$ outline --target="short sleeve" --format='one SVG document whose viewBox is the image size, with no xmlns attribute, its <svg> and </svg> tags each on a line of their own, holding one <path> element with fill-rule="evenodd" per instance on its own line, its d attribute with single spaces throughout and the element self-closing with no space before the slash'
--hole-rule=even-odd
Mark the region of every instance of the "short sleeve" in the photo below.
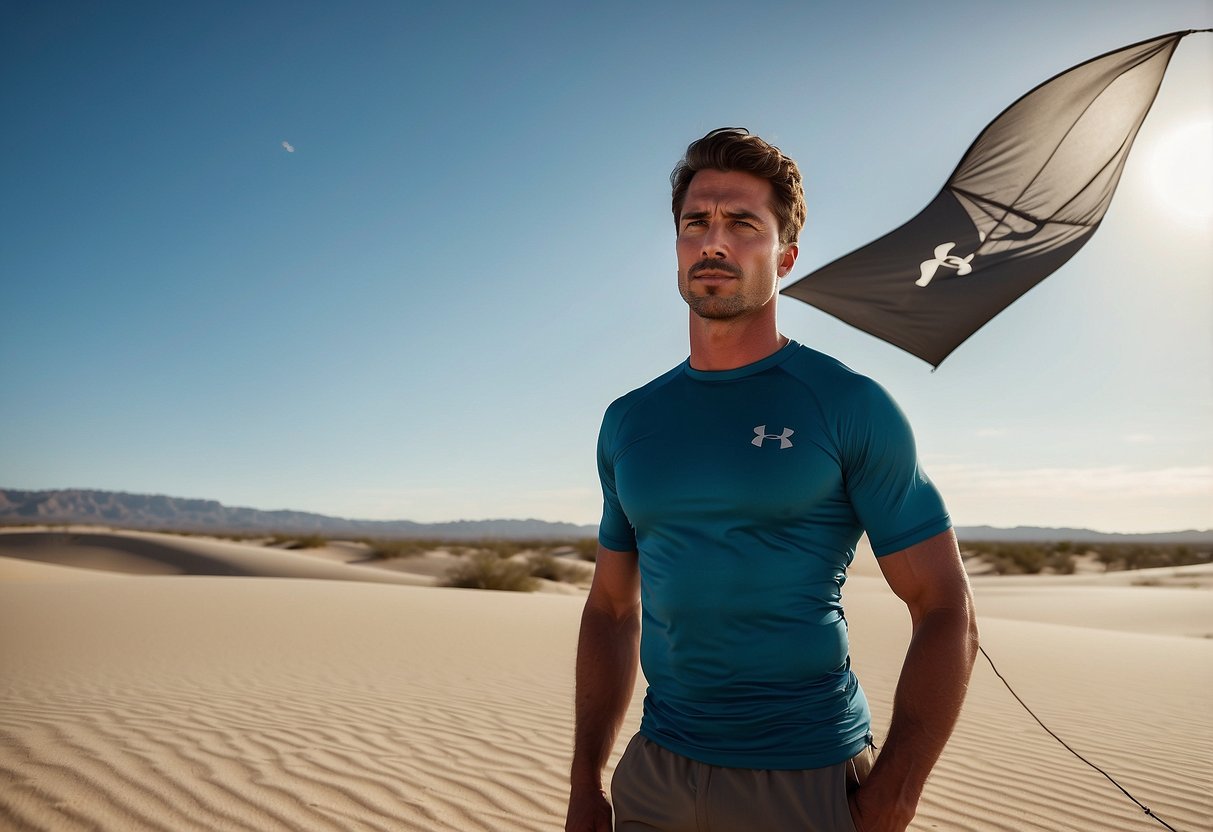
<svg viewBox="0 0 1213 832">
<path fill-rule="evenodd" d="M 873 381 L 866 378 L 845 418 L 846 422 L 842 427 L 844 476 L 847 492 L 858 520 L 866 531 L 877 557 L 894 553 L 941 533 L 951 527 L 951 521 L 939 492 L 919 465 L 914 437 L 907 418 L 888 393 Z"/>
<path fill-rule="evenodd" d="M 614 457 L 615 439 L 618 433 L 617 414 L 614 408 L 609 408 L 604 418 L 599 434 L 597 455 L 598 469 L 603 496 L 603 511 L 599 527 L 598 542 L 606 549 L 623 552 L 637 550 L 635 532 L 620 503 L 616 487 Z"/>
</svg>

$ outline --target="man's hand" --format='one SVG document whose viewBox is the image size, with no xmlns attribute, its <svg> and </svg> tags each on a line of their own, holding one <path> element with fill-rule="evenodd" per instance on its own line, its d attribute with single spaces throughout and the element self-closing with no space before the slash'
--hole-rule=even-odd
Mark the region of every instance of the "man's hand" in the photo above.
<svg viewBox="0 0 1213 832">
<path fill-rule="evenodd" d="M 851 819 L 854 826 L 857 832 L 865 832 L 865 827 L 863 824 L 863 817 L 857 801 L 857 796 L 855 792 L 848 793 L 848 802 Z"/>
<path fill-rule="evenodd" d="M 575 789 L 571 793 L 565 827 L 565 832 L 612 832 L 612 810 L 603 790 Z"/>
<path fill-rule="evenodd" d="M 857 832 L 904 832 L 908 827 L 913 814 L 903 819 L 897 817 L 894 811 L 880 811 L 864 804 L 861 799 L 862 787 L 852 791 L 848 796 L 848 800 L 851 818 Z"/>
</svg>

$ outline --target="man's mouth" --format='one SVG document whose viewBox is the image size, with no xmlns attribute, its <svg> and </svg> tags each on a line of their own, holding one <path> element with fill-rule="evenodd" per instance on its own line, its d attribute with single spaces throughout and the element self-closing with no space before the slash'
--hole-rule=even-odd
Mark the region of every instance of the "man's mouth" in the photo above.
<svg viewBox="0 0 1213 832">
<path fill-rule="evenodd" d="M 726 275 L 709 275 L 696 276 L 690 280 L 689 285 L 693 291 L 701 293 L 716 294 L 720 292 L 730 292 L 734 290 L 732 284 L 738 282 L 737 278 Z"/>
<path fill-rule="evenodd" d="M 717 264 L 709 266 L 702 266 L 697 264 L 690 269 L 688 273 L 690 279 L 695 280 L 722 281 L 740 278 L 741 274 L 740 269 L 734 269 Z"/>
</svg>

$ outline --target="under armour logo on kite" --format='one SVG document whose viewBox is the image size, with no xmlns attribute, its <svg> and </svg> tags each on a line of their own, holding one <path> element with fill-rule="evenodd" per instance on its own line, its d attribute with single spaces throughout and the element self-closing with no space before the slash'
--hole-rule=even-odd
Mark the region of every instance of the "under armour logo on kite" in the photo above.
<svg viewBox="0 0 1213 832">
<path fill-rule="evenodd" d="M 790 438 L 795 432 L 793 429 L 784 427 L 781 434 L 766 434 L 766 424 L 754 427 L 755 438 L 752 440 L 752 444 L 757 447 L 762 447 L 763 442 L 768 439 L 777 439 L 780 443 L 780 449 L 785 449 L 793 447 Z"/>
<path fill-rule="evenodd" d="M 970 264 L 975 254 L 971 254 L 964 258 L 948 254 L 956 243 L 948 242 L 937 246 L 934 251 L 934 259 L 925 261 L 920 264 L 920 277 L 916 282 L 917 286 L 924 287 L 928 285 L 934 277 L 939 267 L 943 266 L 956 269 L 958 276 L 968 275 L 973 270 Z"/>
</svg>

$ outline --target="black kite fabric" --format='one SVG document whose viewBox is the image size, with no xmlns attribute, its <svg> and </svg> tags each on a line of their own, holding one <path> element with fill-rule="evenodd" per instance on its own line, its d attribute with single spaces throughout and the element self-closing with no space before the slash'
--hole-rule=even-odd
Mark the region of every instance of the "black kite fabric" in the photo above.
<svg viewBox="0 0 1213 832">
<path fill-rule="evenodd" d="M 1155 98 L 1173 51 L 1188 31 L 1173 33 L 1107 53 L 1054 76 L 1017 100 L 980 133 L 936 198 L 913 219 L 889 234 L 807 275 L 781 291 L 905 350 L 935 366 L 988 321 L 1071 258 L 1092 236 L 1105 215 L 1133 142 Z"/>
</svg>

